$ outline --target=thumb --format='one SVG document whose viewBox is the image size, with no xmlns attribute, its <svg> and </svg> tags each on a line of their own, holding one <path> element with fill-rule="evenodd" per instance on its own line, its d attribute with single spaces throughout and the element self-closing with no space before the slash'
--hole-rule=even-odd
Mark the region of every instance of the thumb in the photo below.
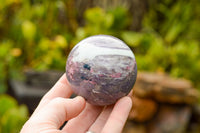
<svg viewBox="0 0 200 133">
<path fill-rule="evenodd" d="M 33 125 L 40 128 L 40 127 L 42 128 L 46 127 L 48 129 L 59 129 L 60 127 L 65 121 L 77 116 L 84 108 L 85 106 L 85 100 L 81 96 L 77 96 L 77 97 L 73 99 L 59 98 L 52 99 L 51 101 L 32 117 L 30 119 L 28 124 L 33 123 L 30 125 L 34 126 Z"/>
</svg>

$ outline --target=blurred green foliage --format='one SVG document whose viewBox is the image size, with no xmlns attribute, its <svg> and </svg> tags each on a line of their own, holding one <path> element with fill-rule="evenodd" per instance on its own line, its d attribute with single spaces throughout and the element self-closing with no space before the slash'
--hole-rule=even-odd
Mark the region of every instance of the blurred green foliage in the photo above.
<svg viewBox="0 0 200 133">
<path fill-rule="evenodd" d="M 57 0 L 53 1 L 31 0 L 0 0 L 0 74 L 0 94 L 5 93 L 9 79 L 22 77 L 21 73 L 26 69 L 34 69 L 40 71 L 44 71 L 50 69 L 55 69 L 64 70 L 67 56 L 75 44 L 86 37 L 98 34 L 107 34 L 115 36 L 125 41 L 135 53 L 138 69 L 143 70 L 157 72 L 166 72 L 175 77 L 181 77 L 189 79 L 193 82 L 196 88 L 200 88 L 200 25 L 200 0 L 194 0 L 187 1 L 179 0 L 164 0 L 160 1 L 156 0 L 150 0 L 146 2 L 148 6 L 142 20 L 142 28 L 138 31 L 130 30 L 131 25 L 136 18 L 132 18 L 131 12 L 125 6 L 118 6 L 106 9 L 99 7 L 88 8 L 84 13 L 80 12 L 76 5 L 74 0 Z M 0 132 L 7 132 L 11 133 L 18 132 L 27 118 L 27 110 L 25 106 L 18 106 L 15 100 L 6 95 L 0 95 Z M 83 15 L 82 21 L 77 17 Z"/>
<path fill-rule="evenodd" d="M 78 27 L 75 33 L 75 37 L 74 40 L 75 40 L 74 44 L 78 43 L 81 40 L 89 36 L 99 34 L 105 34 L 112 35 L 118 37 L 120 37 L 119 31 L 120 32 L 127 28 L 130 21 L 129 19 L 128 12 L 125 8 L 119 7 L 113 8 L 115 9 L 105 10 L 103 9 L 98 7 L 94 7 L 94 8 L 87 9 L 85 13 L 84 12 L 85 23 L 84 27 Z"/>
<path fill-rule="evenodd" d="M 17 101 L 11 97 L 7 95 L 0 95 L 0 106 L 1 104 L 0 113 L 0 132 L 3 133 L 18 133 L 27 119 L 28 119 L 28 110 L 26 106 L 22 105 L 18 106 L 17 103 Z"/>
<path fill-rule="evenodd" d="M 139 33 L 140 37 L 137 44 L 140 44 L 135 47 L 138 58 L 138 65 L 139 69 L 143 69 L 152 71 L 161 70 L 169 73 L 173 76 L 178 77 L 183 77 L 192 80 L 196 87 L 200 88 L 199 78 L 200 74 L 200 44 L 199 40 L 200 32 L 200 28 L 197 23 L 200 23 L 200 13 L 199 9 L 200 5 L 200 1 L 196 0 L 185 1 L 177 0 L 179 1 L 167 0 L 159 1 L 155 4 L 154 2 L 150 2 L 150 7 L 148 12 L 145 16 L 143 20 L 143 30 Z M 138 53 L 137 50 L 143 49 L 146 45 L 149 47 L 145 53 Z M 147 63 L 145 66 L 143 62 Z"/>
<path fill-rule="evenodd" d="M 200 29 L 199 25 L 200 21 L 200 0 L 195 0 L 185 1 L 179 0 L 175 1 L 171 0 L 164 0 L 160 1 L 150 0 L 147 3 L 148 6 L 142 20 L 142 28 L 138 31 L 129 30 L 133 20 L 131 14 L 127 8 L 123 6 L 119 6 L 107 9 L 96 7 L 89 8 L 82 14 L 84 19 L 80 21 L 77 16 L 81 16 L 79 11 L 76 7 L 75 1 L 71 0 L 66 1 L 64 0 L 49 1 L 33 0 L 10 0 L 8 1 L 0 0 L 0 60 L 1 58 L 0 67 L 0 85 L 1 83 L 0 92 L 1 93 L 5 92 L 7 82 L 11 77 L 15 77 L 24 70 L 29 68 L 41 71 L 49 69 L 55 69 L 64 70 L 67 56 L 72 47 L 81 40 L 86 37 L 97 34 L 108 34 L 118 37 L 126 42 L 130 47 L 134 51 L 139 70 L 166 72 L 175 77 L 183 77 L 191 80 L 197 88 L 200 88 L 199 78 L 200 74 Z"/>
</svg>

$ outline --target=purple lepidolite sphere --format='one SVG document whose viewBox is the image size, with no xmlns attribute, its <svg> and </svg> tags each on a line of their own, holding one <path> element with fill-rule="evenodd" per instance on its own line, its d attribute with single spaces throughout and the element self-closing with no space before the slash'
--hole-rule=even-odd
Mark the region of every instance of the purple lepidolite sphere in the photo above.
<svg viewBox="0 0 200 133">
<path fill-rule="evenodd" d="M 112 104 L 116 102 L 120 98 L 128 94 L 133 87 L 136 80 L 137 74 L 137 67 L 134 54 L 126 44 L 122 41 L 117 38 L 111 36 L 105 35 L 95 35 L 97 36 L 92 36 L 85 39 L 80 42 L 73 48 L 68 57 L 66 67 L 66 71 L 67 79 L 73 90 L 75 94 L 82 96 L 87 100 L 90 104 L 103 106 Z"/>
</svg>

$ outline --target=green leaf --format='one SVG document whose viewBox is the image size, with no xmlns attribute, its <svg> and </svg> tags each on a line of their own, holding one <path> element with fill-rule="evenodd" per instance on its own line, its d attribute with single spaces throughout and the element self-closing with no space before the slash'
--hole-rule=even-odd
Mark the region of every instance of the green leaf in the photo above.
<svg viewBox="0 0 200 133">
<path fill-rule="evenodd" d="M 104 18 L 105 14 L 105 13 L 102 9 L 98 7 L 96 7 L 86 10 L 85 15 L 85 17 L 88 23 L 92 25 L 100 25 L 102 22 Z"/>
<path fill-rule="evenodd" d="M 126 32 L 122 32 L 121 36 L 124 41 L 131 47 L 135 47 L 139 46 L 142 38 L 142 35 L 140 33 L 129 31 L 124 31 Z"/>
<path fill-rule="evenodd" d="M 169 30 L 166 35 L 165 38 L 165 40 L 169 43 L 171 43 L 175 41 L 180 33 L 182 32 L 183 28 L 182 24 L 174 24 Z"/>
<path fill-rule="evenodd" d="M 27 20 L 23 22 L 22 25 L 22 32 L 25 38 L 25 39 L 29 40 L 33 40 L 35 36 L 36 32 L 36 25 L 32 22 L 28 20 Z"/>
<path fill-rule="evenodd" d="M 12 49 L 12 43 L 9 41 L 5 41 L 2 43 L 0 43 L 0 58 L 4 58 L 4 60 L 7 56 L 11 56 L 9 55 L 10 51 L 11 47 Z"/>
<path fill-rule="evenodd" d="M 61 35 L 57 35 L 55 38 L 55 43 L 56 43 L 58 47 L 63 49 L 67 47 L 68 45 L 67 40 L 65 39 L 66 38 Z"/>
<path fill-rule="evenodd" d="M 18 107 L 12 108 L 5 113 L 1 120 L 2 128 L 3 129 L 1 129 L 3 133 L 18 133 L 21 129 L 23 125 L 26 121 L 28 118 L 28 110 L 26 106 L 20 106 Z"/>
<path fill-rule="evenodd" d="M 9 110 L 16 107 L 17 106 L 17 102 L 15 101 L 16 100 L 11 97 L 7 95 L 0 95 L 0 106 L 1 104 L 0 113 L 0 118 Z"/>
</svg>

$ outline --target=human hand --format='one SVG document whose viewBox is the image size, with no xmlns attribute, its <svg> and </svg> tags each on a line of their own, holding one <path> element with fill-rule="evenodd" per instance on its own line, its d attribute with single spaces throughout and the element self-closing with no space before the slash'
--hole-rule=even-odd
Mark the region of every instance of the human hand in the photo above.
<svg viewBox="0 0 200 133">
<path fill-rule="evenodd" d="M 91 131 L 95 133 L 121 133 L 126 121 L 132 106 L 132 102 L 130 97 L 126 96 L 117 101 L 115 105 L 106 106 L 104 107 L 96 106 L 89 104 L 80 96 L 78 96 L 72 99 L 69 98 L 73 92 L 70 87 L 67 81 L 65 73 L 47 94 L 43 97 L 38 106 L 28 121 L 24 125 L 20 133 L 65 133 L 63 132 L 70 133 L 84 133 L 88 131 Z M 59 128 L 65 123 L 63 122 L 68 121 L 66 125 L 61 129 Z"/>
</svg>

